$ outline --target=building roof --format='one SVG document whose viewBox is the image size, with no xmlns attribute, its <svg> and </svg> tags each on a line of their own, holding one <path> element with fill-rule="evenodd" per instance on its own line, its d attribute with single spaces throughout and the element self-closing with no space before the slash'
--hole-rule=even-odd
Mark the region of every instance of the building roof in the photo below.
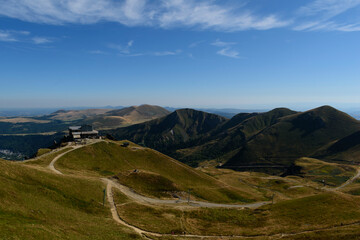
<svg viewBox="0 0 360 240">
<path fill-rule="evenodd" d="M 81 126 L 71 126 L 70 125 L 69 130 L 80 130 Z"/>
</svg>

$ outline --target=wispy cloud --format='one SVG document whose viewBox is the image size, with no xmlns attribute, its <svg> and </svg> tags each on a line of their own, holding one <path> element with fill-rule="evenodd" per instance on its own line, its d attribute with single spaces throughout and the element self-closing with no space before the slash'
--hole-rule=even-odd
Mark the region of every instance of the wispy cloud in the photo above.
<svg viewBox="0 0 360 240">
<path fill-rule="evenodd" d="M 105 51 L 97 50 L 91 50 L 93 51 L 89 51 L 89 53 L 94 54 L 100 55 L 107 54 Z"/>
<path fill-rule="evenodd" d="M 360 0 L 310 0 L 304 5 L 295 10 L 289 10 L 293 17 L 285 18 L 275 12 L 256 11 L 246 0 L 241 1 L 225 0 L 220 1 L 214 0 L 160 0 L 156 1 L 148 0 L 34 0 L 2 0 L 0 10 L 0 16 L 5 16 L 30 22 L 59 25 L 72 23 L 81 24 L 92 24 L 100 22 L 114 22 L 129 26 L 144 26 L 167 29 L 172 28 L 183 28 L 195 30 L 210 30 L 231 32 L 249 30 L 264 30 L 287 27 L 297 31 L 312 30 L 358 31 L 360 27 L 359 17 L 347 17 L 341 20 L 337 19 L 343 14 L 354 8 L 360 7 Z M 2 31 L 1 38 L 9 41 L 17 39 Z M 287 7 L 285 3 L 283 8 Z"/>
<path fill-rule="evenodd" d="M 121 54 L 130 54 L 131 51 L 130 50 L 134 43 L 134 42 L 135 41 L 131 40 L 129 41 L 125 44 L 109 44 L 108 47 L 118 50 Z"/>
<path fill-rule="evenodd" d="M 359 5 L 360 5 L 360 0 L 315 0 L 307 5 L 302 7 L 298 10 L 298 14 L 302 15 L 313 16 L 319 16 L 324 19 L 328 19 L 334 17 L 347 11 Z"/>
<path fill-rule="evenodd" d="M 220 50 L 217 53 L 217 54 L 228 57 L 237 59 L 241 58 L 241 55 L 240 57 L 239 52 L 230 48 L 224 48 Z"/>
<path fill-rule="evenodd" d="M 288 21 L 281 20 L 276 14 L 256 14 L 240 5 L 231 7 L 214 1 L 202 0 L 164 0 L 160 1 L 138 0 L 65 0 L 60 1 L 56 0 L 36 0 L 38 1 L 20 0 L 14 1 L 8 0 L 4 0 L 0 9 L 0 15 L 31 22 L 51 24 L 65 24 L 69 23 L 86 24 L 90 24 L 103 21 L 117 22 L 129 26 L 152 26 L 166 28 L 183 27 L 187 27 L 203 29 L 212 29 L 220 31 L 238 31 L 250 29 L 255 29 L 262 30 L 281 27 L 288 25 Z"/>
<path fill-rule="evenodd" d="M 168 56 L 177 55 L 181 53 L 183 51 L 179 50 L 175 50 L 177 51 L 169 51 L 153 52 L 149 53 L 149 55 L 158 56 Z"/>
<path fill-rule="evenodd" d="M 168 28 L 180 25 L 190 27 L 197 27 L 203 29 L 212 29 L 224 31 L 238 31 L 252 29 L 262 30 L 281 27 L 288 25 L 289 22 L 281 20 L 275 14 L 262 16 L 257 16 L 247 9 L 241 7 L 237 8 L 233 6 L 229 7 L 224 5 L 219 5 L 212 1 L 177 0 L 164 1 L 163 9 L 164 9 L 158 20 L 161 27 Z"/>
<path fill-rule="evenodd" d="M 181 54 L 182 50 L 170 51 L 163 51 L 143 52 L 137 52 L 134 50 L 132 48 L 134 44 L 134 42 L 132 39 L 125 44 L 109 44 L 108 47 L 112 49 L 114 49 L 118 51 L 118 55 L 123 56 L 131 57 L 148 56 L 169 56 Z"/>
<path fill-rule="evenodd" d="M 339 17 L 346 12 L 352 9 L 360 7 L 360 0 L 345 0 L 341 1 L 337 0 L 315 0 L 307 5 L 302 7 L 298 9 L 297 14 L 298 19 L 294 30 L 303 31 L 315 31 L 319 30 L 334 31 L 347 31 L 347 32 L 360 30 L 360 22 L 358 18 L 351 20 L 351 16 L 349 16 L 344 20 L 340 20 Z"/>
<path fill-rule="evenodd" d="M 0 30 L 0 41 L 9 42 L 16 42 L 21 41 L 22 38 L 24 38 L 24 36 L 30 35 L 30 32 L 26 31 L 8 30 Z"/>
<path fill-rule="evenodd" d="M 197 41 L 192 43 L 187 47 L 192 48 L 194 48 L 198 46 L 205 41 Z"/>
<path fill-rule="evenodd" d="M 132 40 L 128 42 L 127 45 L 128 47 L 132 47 L 132 46 L 134 42 L 134 40 Z"/>
<path fill-rule="evenodd" d="M 9 42 L 14 42 L 18 41 L 14 35 L 9 32 L 1 30 L 0 31 L 0 41 Z"/>
<path fill-rule="evenodd" d="M 217 40 L 211 43 L 211 45 L 219 47 L 224 47 L 234 45 L 238 44 L 235 42 L 225 42 L 218 39 Z"/>
<path fill-rule="evenodd" d="M 210 44 L 213 46 L 215 46 L 221 48 L 221 49 L 216 52 L 219 55 L 228 57 L 233 58 L 237 58 L 235 59 L 241 58 L 238 51 L 233 49 L 233 46 L 237 44 L 236 42 L 228 42 L 222 41 L 219 39 L 218 39 Z"/>
<path fill-rule="evenodd" d="M 43 44 L 50 43 L 53 41 L 49 39 L 50 38 L 40 37 L 33 37 L 32 40 L 35 44 Z"/>
<path fill-rule="evenodd" d="M 0 41 L 7 42 L 20 42 L 24 43 L 43 44 L 52 42 L 52 40 L 50 38 L 34 36 L 28 31 L 8 30 L 0 30 Z"/>
</svg>

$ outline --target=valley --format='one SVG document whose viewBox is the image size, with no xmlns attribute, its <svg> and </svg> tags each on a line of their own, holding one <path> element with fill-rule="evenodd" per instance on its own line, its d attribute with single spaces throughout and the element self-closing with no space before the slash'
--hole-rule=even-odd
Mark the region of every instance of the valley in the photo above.
<svg viewBox="0 0 360 240">
<path fill-rule="evenodd" d="M 360 177 L 358 133 L 360 126 L 358 121 L 333 108 L 325 106 L 302 113 L 282 108 L 263 113 L 241 113 L 229 119 L 216 115 L 189 109 L 181 109 L 157 119 L 100 132 L 108 138 L 96 139 L 87 139 L 81 142 L 64 142 L 52 149 L 38 147 L 36 157 L 23 161 L 13 161 L 0 160 L 1 171 L 0 208 L 0 238 L 9 239 L 39 239 L 67 238 L 74 239 L 275 239 L 330 239 L 356 239 L 359 234 L 360 216 Z M 34 139 L 31 135 L 6 137 L 20 137 Z M 38 143 L 32 139 L 31 144 Z"/>
<path fill-rule="evenodd" d="M 302 158 L 295 162 L 302 169 L 298 175 L 284 177 L 274 176 L 259 172 L 237 172 L 233 170 L 210 167 L 202 167 L 194 169 L 156 151 L 131 143 L 126 148 L 121 141 L 93 140 L 84 145 L 68 145 L 54 151 L 47 152 L 35 159 L 22 162 L 0 161 L 2 167 L 1 182 L 9 186 L 0 190 L 1 201 L 0 210 L 0 219 L 7 221 L 1 228 L 0 238 L 5 238 L 9 234 L 17 239 L 26 232 L 13 232 L 7 226 L 32 225 L 31 229 L 25 228 L 29 240 L 39 235 L 47 239 L 64 234 L 75 239 L 86 239 L 91 235 L 95 239 L 100 238 L 100 233 L 108 239 L 138 239 L 143 238 L 160 239 L 297 239 L 317 237 L 325 239 L 329 236 L 347 237 L 356 239 L 360 222 L 360 205 L 356 189 L 360 189 L 359 178 L 359 167 L 355 165 L 328 163 L 316 159 Z M 44 224 L 60 209 L 63 213 L 50 222 L 58 221 L 56 227 Z M 106 205 L 102 207 L 103 189 L 106 189 Z M 19 184 L 23 185 L 22 189 L 30 189 L 19 194 Z M 96 223 L 96 227 L 90 226 L 91 222 Z M 66 225 L 62 225 L 59 221 L 66 221 Z M 89 228 L 93 231 L 81 231 Z M 192 189 L 189 196 L 187 189 Z M 75 221 L 82 221 L 81 226 Z M 21 195 L 26 197 L 20 201 Z M 9 202 L 13 202 L 10 209 Z M 20 213 L 16 206 L 20 206 Z"/>
</svg>

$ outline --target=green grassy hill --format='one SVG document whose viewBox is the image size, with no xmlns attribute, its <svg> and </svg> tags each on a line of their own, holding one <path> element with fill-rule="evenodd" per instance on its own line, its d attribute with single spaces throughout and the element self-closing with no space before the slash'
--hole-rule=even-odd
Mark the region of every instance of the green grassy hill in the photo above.
<svg viewBox="0 0 360 240">
<path fill-rule="evenodd" d="M 288 116 L 297 112 L 284 108 L 279 108 L 268 112 L 259 114 L 255 113 L 242 113 L 235 116 L 231 119 L 223 123 L 196 142 L 192 142 L 191 144 L 196 145 L 185 148 L 179 149 L 173 155 L 175 158 L 187 163 L 198 163 L 202 160 L 219 159 L 219 162 L 225 162 L 240 149 L 254 136 L 262 131 L 266 128 L 278 122 L 281 117 Z"/>
<path fill-rule="evenodd" d="M 239 169 L 251 169 L 253 165 L 277 167 L 281 170 L 272 169 L 276 172 L 286 171 L 298 157 L 314 156 L 320 149 L 325 149 L 335 142 L 360 130 L 360 122 L 346 114 L 329 106 L 324 106 L 304 112 L 297 112 L 284 108 L 278 108 L 265 113 L 241 113 L 228 120 L 218 116 L 194 110 L 186 109 L 179 110 L 163 118 L 140 124 L 108 132 L 118 139 L 129 139 L 137 143 L 143 144 L 173 157 L 191 166 L 196 166 L 203 161 L 213 160 L 218 163 L 225 163 L 224 167 Z M 345 139 L 333 146 L 327 153 L 328 159 L 341 158 L 355 159 L 358 155 L 357 146 L 344 155 L 339 151 L 345 147 L 339 145 L 349 145 L 349 140 Z"/>
<path fill-rule="evenodd" d="M 174 153 L 174 150 L 178 149 L 190 144 L 193 142 L 206 135 L 223 123 L 227 121 L 227 119 L 214 114 L 207 113 L 190 109 L 180 109 L 162 118 L 147 122 L 113 130 L 107 132 L 117 139 L 122 140 L 127 139 L 132 141 L 160 151 L 166 154 Z"/>
<path fill-rule="evenodd" d="M 142 105 L 138 106 L 133 106 L 125 108 L 120 109 L 112 110 L 100 115 L 98 115 L 84 119 L 83 122 L 89 124 L 93 125 L 96 129 L 112 129 L 120 127 L 128 126 L 134 124 L 140 123 L 163 117 L 171 113 L 169 111 L 159 106 L 149 105 Z"/>
<path fill-rule="evenodd" d="M 279 165 L 289 167 L 298 157 L 311 156 L 317 151 L 330 143 L 356 132 L 360 129 L 360 122 L 346 114 L 328 106 L 326 106 L 301 113 L 293 114 L 282 118 L 276 123 L 268 127 L 249 140 L 240 151 L 229 160 L 225 165 L 232 168 L 251 165 Z"/>
<path fill-rule="evenodd" d="M 179 233 L 185 232 L 190 234 L 232 236 L 241 235 L 253 239 L 276 239 L 280 238 L 291 239 L 357 239 L 360 233 L 359 227 L 360 213 L 358 198 L 340 194 L 324 193 L 312 196 L 296 199 L 283 201 L 256 209 L 212 209 L 204 208 L 192 210 L 181 210 L 158 206 L 148 206 L 135 203 L 117 191 L 115 198 L 118 205 L 123 205 L 118 210 L 119 215 L 127 221 L 141 228 L 168 234 L 172 232 Z M 240 237 L 236 239 L 244 239 Z"/>
<path fill-rule="evenodd" d="M 61 171 L 80 175 L 93 176 L 114 176 L 118 181 L 127 186 L 142 194 L 157 197 L 170 197 L 174 194 L 181 195 L 191 189 L 192 195 L 199 199 L 215 202 L 252 202 L 260 199 L 264 200 L 261 194 L 257 191 L 247 186 L 239 184 L 238 188 L 229 186 L 202 172 L 192 168 L 171 158 L 156 151 L 133 144 L 127 147 L 122 147 L 121 143 L 113 142 L 100 142 L 71 152 L 59 159 L 56 165 Z M 133 172 L 136 168 L 137 172 Z"/>
<path fill-rule="evenodd" d="M 151 238 L 158 239 L 174 239 L 171 233 L 181 233 L 215 236 L 228 236 L 239 235 L 256 239 L 269 239 L 282 237 L 286 239 L 356 239 L 359 235 L 360 210 L 359 197 L 359 179 L 339 192 L 321 188 L 321 180 L 326 178 L 326 185 L 331 188 L 340 185 L 355 174 L 355 168 L 348 165 L 324 162 L 316 159 L 302 158 L 295 162 L 301 169 L 299 176 L 280 178 L 261 173 L 249 173 L 217 168 L 194 169 L 156 151 L 131 143 L 126 147 L 121 145 L 125 142 L 103 141 L 76 149 L 66 154 L 57 161 L 55 167 L 65 175 L 55 174 L 46 167 L 58 155 L 70 150 L 73 146 L 65 147 L 56 152 L 47 153 L 36 159 L 22 163 L 0 160 L 0 239 L 141 239 L 130 229 L 114 222 L 107 202 L 103 207 L 103 192 L 105 185 L 101 178 L 107 177 L 119 182 L 144 195 L 159 198 L 170 198 L 176 195 L 186 197 L 186 191 L 191 187 L 192 199 L 224 203 L 263 201 L 274 195 L 274 204 L 251 209 L 202 208 L 181 204 L 174 206 L 159 204 L 149 204 L 130 198 L 113 188 L 112 192 L 117 206 L 116 210 L 121 219 L 134 226 L 145 230 L 171 235 Z"/>
<path fill-rule="evenodd" d="M 99 181 L 89 180 L 72 177 L 55 175 L 40 168 L 31 167 L 18 163 L 0 160 L 0 239 L 93 239 L 141 239 L 129 230 L 114 223 L 108 208 L 102 206 L 102 192 L 105 186 Z"/>
<path fill-rule="evenodd" d="M 345 162 L 350 162 L 359 163 L 360 161 L 360 131 L 358 131 L 337 141 L 326 148 L 319 151 L 314 154 L 315 157 L 320 158 L 325 160 Z"/>
<path fill-rule="evenodd" d="M 238 114 L 229 120 L 217 115 L 190 109 L 181 109 L 163 118 L 141 124 L 131 126 L 114 130 L 108 132 L 117 139 L 129 139 L 137 143 L 140 143 L 160 151 L 192 166 L 196 166 L 200 161 L 214 158 L 221 157 L 225 154 L 242 147 L 245 142 L 255 134 L 274 123 L 281 117 L 296 113 L 288 109 L 279 108 L 263 114 L 251 113 Z"/>
</svg>

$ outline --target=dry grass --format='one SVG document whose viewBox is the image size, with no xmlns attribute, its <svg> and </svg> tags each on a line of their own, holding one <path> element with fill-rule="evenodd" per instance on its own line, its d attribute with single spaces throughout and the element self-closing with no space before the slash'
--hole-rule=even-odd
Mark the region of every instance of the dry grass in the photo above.
<svg viewBox="0 0 360 240">
<path fill-rule="evenodd" d="M 30 160 L 23 163 L 25 164 L 36 165 L 45 167 L 48 166 L 51 161 L 57 156 L 65 152 L 70 150 L 71 148 L 72 147 L 67 147 L 63 149 L 57 152 L 56 152 L 41 156 L 39 158 L 32 160 Z"/>
<path fill-rule="evenodd" d="M 96 181 L 62 176 L 55 175 L 47 172 L 28 167 L 28 166 L 0 160 L 0 239 L 116 239 L 128 239 L 137 238 L 139 237 L 129 230 L 118 225 L 114 222 L 108 208 L 102 206 L 102 191 L 104 187 L 100 181 Z"/>
<path fill-rule="evenodd" d="M 4 122 L 16 124 L 21 123 L 50 123 L 50 121 L 48 120 L 41 120 L 30 118 L 24 118 L 20 117 L 18 118 L 8 118 L 0 119 L 0 122 Z"/>
<path fill-rule="evenodd" d="M 249 191 L 229 186 L 206 174 L 190 167 L 160 153 L 150 149 L 141 147 L 131 143 L 129 147 L 121 147 L 121 142 L 116 143 L 112 142 L 103 142 L 75 150 L 59 159 L 56 164 L 57 168 L 64 172 L 89 176 L 111 176 L 118 175 L 121 182 L 127 184 L 138 192 L 150 196 L 158 197 L 163 191 L 187 191 L 190 187 L 192 190 L 192 195 L 197 198 L 214 202 L 228 203 L 241 202 L 252 202 L 258 200 L 258 196 L 249 195 Z M 172 186 L 171 189 L 152 188 L 145 186 L 149 184 L 149 175 L 153 181 L 157 176 L 161 176 L 161 183 L 168 182 L 167 186 Z M 138 175 L 132 174 L 135 169 L 139 171 Z"/>
<path fill-rule="evenodd" d="M 318 229 L 323 231 L 325 236 L 328 236 L 324 230 L 360 221 L 360 206 L 358 198 L 335 194 L 330 193 L 317 195 L 294 200 L 285 201 L 253 210 L 249 209 L 215 209 L 201 208 L 194 210 L 183 210 L 157 206 L 147 205 L 142 205 L 125 198 L 121 193 L 117 193 L 115 197 L 118 205 L 118 213 L 124 220 L 140 228 L 155 232 L 168 233 L 183 233 L 203 235 L 232 235 L 269 237 L 282 233 L 288 234 L 306 231 L 315 231 L 314 233 L 302 234 L 299 235 L 299 239 L 303 239 L 300 236 L 312 236 L 323 236 L 315 233 Z M 352 232 L 343 231 L 337 234 L 339 236 L 346 236 Z"/>
</svg>

